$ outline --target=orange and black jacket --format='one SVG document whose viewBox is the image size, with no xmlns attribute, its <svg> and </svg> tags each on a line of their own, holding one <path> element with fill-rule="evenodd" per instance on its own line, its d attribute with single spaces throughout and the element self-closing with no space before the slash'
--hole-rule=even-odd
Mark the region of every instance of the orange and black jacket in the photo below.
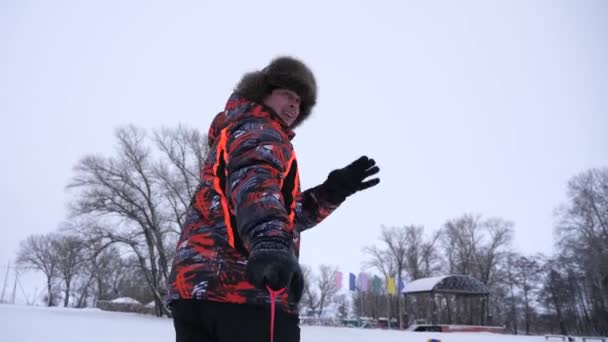
<svg viewBox="0 0 608 342">
<path fill-rule="evenodd" d="M 280 123 L 268 107 L 247 100 L 234 93 L 228 101 L 224 111 L 216 116 L 208 133 L 210 150 L 201 172 L 201 182 L 188 209 L 185 226 L 178 242 L 168 286 L 168 302 L 178 299 L 196 299 L 230 303 L 253 304 L 270 304 L 268 292 L 254 288 L 246 279 L 245 270 L 249 250 L 259 242 L 270 240 L 285 247 L 298 256 L 301 232 L 316 225 L 329 215 L 339 204 L 329 202 L 322 185 L 301 192 L 296 157 L 291 143 L 294 133 Z M 290 313 L 297 313 L 297 304 L 290 300 L 287 293 L 277 299 L 276 306 Z"/>
</svg>

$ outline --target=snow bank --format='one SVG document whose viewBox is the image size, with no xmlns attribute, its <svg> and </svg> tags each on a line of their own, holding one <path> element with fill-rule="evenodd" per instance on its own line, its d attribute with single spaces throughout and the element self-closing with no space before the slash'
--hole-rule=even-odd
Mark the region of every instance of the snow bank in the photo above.
<svg viewBox="0 0 608 342">
<path fill-rule="evenodd" d="M 150 307 L 151 306 L 145 306 L 141 303 L 133 298 L 126 297 L 122 297 L 116 299 L 107 301 L 103 300 L 99 300 L 96 305 L 100 309 L 107 311 L 123 312 L 127 312 L 147 314 L 155 314 L 155 309 L 154 305 Z"/>
<path fill-rule="evenodd" d="M 131 304 L 141 304 L 140 302 L 132 298 L 128 297 L 121 297 L 110 301 L 112 303 Z"/>
</svg>

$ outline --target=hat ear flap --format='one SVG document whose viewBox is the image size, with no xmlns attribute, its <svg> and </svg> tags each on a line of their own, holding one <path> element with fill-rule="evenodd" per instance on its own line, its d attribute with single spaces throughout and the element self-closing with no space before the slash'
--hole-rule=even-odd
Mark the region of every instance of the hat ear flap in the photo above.
<svg viewBox="0 0 608 342">
<path fill-rule="evenodd" d="M 235 92 L 251 101 L 261 104 L 263 103 L 266 97 L 271 91 L 272 87 L 267 80 L 267 76 L 263 73 L 258 71 L 256 72 L 252 72 L 245 74 L 236 87 Z"/>
</svg>

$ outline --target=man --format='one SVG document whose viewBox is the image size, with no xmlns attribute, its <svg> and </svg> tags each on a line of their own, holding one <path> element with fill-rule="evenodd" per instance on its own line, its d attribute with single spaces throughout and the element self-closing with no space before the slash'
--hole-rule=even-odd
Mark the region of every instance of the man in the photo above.
<svg viewBox="0 0 608 342">
<path fill-rule="evenodd" d="M 255 342 L 260 341 L 299 341 L 298 303 L 302 297 L 303 279 L 298 261 L 301 232 L 318 224 L 338 207 L 349 196 L 379 183 L 379 178 L 365 180 L 380 171 L 373 160 L 363 156 L 345 168 L 332 171 L 324 183 L 300 193 L 298 167 L 291 140 L 295 135 L 293 130 L 309 116 L 316 102 L 317 87 L 314 75 L 304 63 L 291 57 L 278 57 L 262 70 L 248 73 L 241 79 L 222 112 L 215 117 L 208 133 L 210 150 L 201 172 L 202 180 L 188 209 L 185 226 L 178 243 L 169 283 L 168 301 L 173 313 L 177 341 Z"/>
</svg>

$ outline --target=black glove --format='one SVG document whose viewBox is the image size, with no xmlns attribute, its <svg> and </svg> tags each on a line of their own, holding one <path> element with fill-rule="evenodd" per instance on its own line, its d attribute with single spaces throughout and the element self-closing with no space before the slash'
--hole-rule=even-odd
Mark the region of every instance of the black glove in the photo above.
<svg viewBox="0 0 608 342">
<path fill-rule="evenodd" d="M 375 178 L 365 181 L 366 178 L 378 173 L 379 169 L 374 160 L 363 156 L 342 169 L 333 170 L 328 176 L 327 180 L 323 184 L 328 200 L 333 203 L 340 203 L 353 194 L 357 192 L 371 187 L 376 185 L 380 182 L 380 178 Z"/>
<path fill-rule="evenodd" d="M 301 300 L 304 284 L 303 274 L 296 258 L 293 254 L 288 251 L 283 249 L 261 248 L 257 248 L 249 252 L 250 253 L 246 268 L 246 276 L 249 282 L 253 284 L 256 288 L 265 289 L 267 285 L 274 291 L 286 288 L 289 295 L 289 299 L 297 303 Z"/>
</svg>

